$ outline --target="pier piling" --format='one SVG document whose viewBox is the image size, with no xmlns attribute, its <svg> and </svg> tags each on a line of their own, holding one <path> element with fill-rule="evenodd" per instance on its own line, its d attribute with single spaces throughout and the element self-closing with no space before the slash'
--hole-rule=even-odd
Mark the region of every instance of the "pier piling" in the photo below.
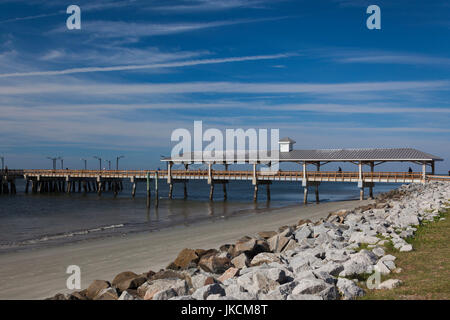
<svg viewBox="0 0 450 320">
<path fill-rule="evenodd" d="M 148 172 L 146 177 L 147 187 L 147 197 L 146 204 L 148 209 L 150 206 L 150 202 L 151 198 L 150 200 L 151 195 L 150 186 L 150 176 Z"/>
<path fill-rule="evenodd" d="M 158 173 L 156 170 L 155 175 L 155 208 L 158 208 L 159 204 L 159 200 L 158 185 Z"/>
</svg>

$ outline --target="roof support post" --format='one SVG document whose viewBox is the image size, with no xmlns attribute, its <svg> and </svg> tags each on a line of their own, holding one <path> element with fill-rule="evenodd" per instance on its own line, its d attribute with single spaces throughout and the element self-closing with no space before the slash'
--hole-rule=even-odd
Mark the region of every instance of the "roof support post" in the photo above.
<svg viewBox="0 0 450 320">
<path fill-rule="evenodd" d="M 158 185 L 158 171 L 156 171 L 155 174 L 155 206 L 156 208 L 159 206 L 159 202 Z"/>
<path fill-rule="evenodd" d="M 362 164 L 361 160 L 358 164 L 359 174 L 359 179 L 360 181 L 364 180 L 362 178 Z"/>
<path fill-rule="evenodd" d="M 432 161 L 431 164 L 431 170 L 432 170 L 431 174 L 434 175 L 435 173 L 435 161 Z"/>
<path fill-rule="evenodd" d="M 305 160 L 302 165 L 303 169 L 302 182 L 302 186 L 307 186 L 307 164 Z"/>
<path fill-rule="evenodd" d="M 255 162 L 253 165 L 253 170 L 252 183 L 253 185 L 257 185 L 256 167 L 257 163 Z"/>
<path fill-rule="evenodd" d="M 212 163 L 208 163 L 208 184 L 212 184 Z"/>
<path fill-rule="evenodd" d="M 171 184 L 172 180 L 172 170 L 173 162 L 169 161 L 168 163 L 168 167 L 167 182 L 169 184 Z"/>
<path fill-rule="evenodd" d="M 373 178 L 374 166 L 375 166 L 374 162 L 370 162 L 370 167 L 372 175 L 372 182 L 369 187 L 369 199 L 373 199 Z"/>
<path fill-rule="evenodd" d="M 424 184 L 426 181 L 426 162 L 423 162 L 422 165 L 422 178 Z"/>
</svg>

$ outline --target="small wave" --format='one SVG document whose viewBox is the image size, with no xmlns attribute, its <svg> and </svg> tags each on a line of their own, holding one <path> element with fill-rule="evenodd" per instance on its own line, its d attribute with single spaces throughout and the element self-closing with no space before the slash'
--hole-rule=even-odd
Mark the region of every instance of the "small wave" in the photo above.
<svg viewBox="0 0 450 320">
<path fill-rule="evenodd" d="M 118 224 L 112 225 L 102 226 L 95 228 L 65 233 L 51 235 L 47 235 L 39 238 L 20 241 L 18 242 L 13 242 L 9 244 L 5 245 L 0 245 L 0 248 L 8 248 L 27 245 L 40 243 L 49 241 L 68 238 L 76 236 L 80 236 L 85 235 L 92 233 L 110 230 L 118 228 L 121 228 L 125 226 L 125 224 Z"/>
</svg>

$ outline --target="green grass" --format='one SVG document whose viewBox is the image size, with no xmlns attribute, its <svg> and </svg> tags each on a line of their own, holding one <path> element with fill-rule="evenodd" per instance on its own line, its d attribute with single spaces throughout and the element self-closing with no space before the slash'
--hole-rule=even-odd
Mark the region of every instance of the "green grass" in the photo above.
<svg viewBox="0 0 450 320">
<path fill-rule="evenodd" d="M 424 222 L 418 227 L 414 237 L 407 240 L 413 245 L 414 250 L 410 252 L 400 252 L 394 248 L 391 241 L 385 244 L 386 254 L 394 254 L 397 258 L 395 261 L 397 267 L 402 268 L 402 272 L 398 274 L 392 273 L 382 277 L 382 281 L 389 279 L 400 279 L 403 283 L 400 287 L 390 290 L 370 290 L 365 288 L 367 294 L 360 299 L 401 299 L 405 300 L 416 299 L 436 299 L 449 300 L 450 298 L 450 209 L 434 219 L 434 222 Z M 444 217 L 446 220 L 439 220 Z"/>
</svg>

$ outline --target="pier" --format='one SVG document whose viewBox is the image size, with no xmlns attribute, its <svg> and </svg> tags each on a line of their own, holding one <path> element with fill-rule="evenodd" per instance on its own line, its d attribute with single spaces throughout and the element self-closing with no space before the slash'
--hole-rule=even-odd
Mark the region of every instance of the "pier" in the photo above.
<svg viewBox="0 0 450 320">
<path fill-rule="evenodd" d="M 425 183 L 433 180 L 450 181 L 450 176 L 435 175 L 435 161 L 443 161 L 439 157 L 414 149 L 407 148 L 387 149 L 333 149 L 311 150 L 293 150 L 294 140 L 287 138 L 280 140 L 280 149 L 276 161 L 280 163 L 287 162 L 298 164 L 299 170 L 261 171 L 258 167 L 270 165 L 271 160 L 255 157 L 255 153 L 244 152 L 238 155 L 235 162 L 252 165 L 252 170 L 241 171 L 228 169 L 231 164 L 226 158 L 201 154 L 200 162 L 195 154 L 187 154 L 174 158 L 165 158 L 160 160 L 168 165 L 166 170 L 16 170 L 0 171 L 0 194 L 16 193 L 15 179 L 25 179 L 25 193 L 83 193 L 94 192 L 100 195 L 104 192 L 111 192 L 116 195 L 123 190 L 123 181 L 131 182 L 131 197 L 135 197 L 138 182 L 146 183 L 147 205 L 149 207 L 152 187 L 155 195 L 155 206 L 158 206 L 159 198 L 158 181 L 162 180 L 169 185 L 168 199 L 172 199 L 174 185 L 182 185 L 184 198 L 188 198 L 188 181 L 193 180 L 203 180 L 210 185 L 209 200 L 213 199 L 216 185 L 222 185 L 223 199 L 227 199 L 227 186 L 230 181 L 248 181 L 253 192 L 253 200 L 257 201 L 260 188 L 264 188 L 267 195 L 266 199 L 270 201 L 270 187 L 273 181 L 286 182 L 298 182 L 303 189 L 303 203 L 307 203 L 309 191 L 313 188 L 316 202 L 319 202 L 319 187 L 322 182 L 352 182 L 360 189 L 360 200 L 365 199 L 365 190 L 368 190 L 368 198 L 373 198 L 373 189 L 377 183 Z M 422 172 L 389 172 L 375 171 L 375 167 L 385 162 L 407 162 L 422 165 Z M 354 164 L 358 171 L 321 171 L 324 165 L 337 162 Z M 192 163 L 207 165 L 207 170 L 188 169 Z M 173 170 L 175 164 L 184 166 L 184 170 Z M 315 170 L 308 170 L 308 166 L 314 166 Z M 366 166 L 369 170 L 365 171 Z"/>
</svg>

